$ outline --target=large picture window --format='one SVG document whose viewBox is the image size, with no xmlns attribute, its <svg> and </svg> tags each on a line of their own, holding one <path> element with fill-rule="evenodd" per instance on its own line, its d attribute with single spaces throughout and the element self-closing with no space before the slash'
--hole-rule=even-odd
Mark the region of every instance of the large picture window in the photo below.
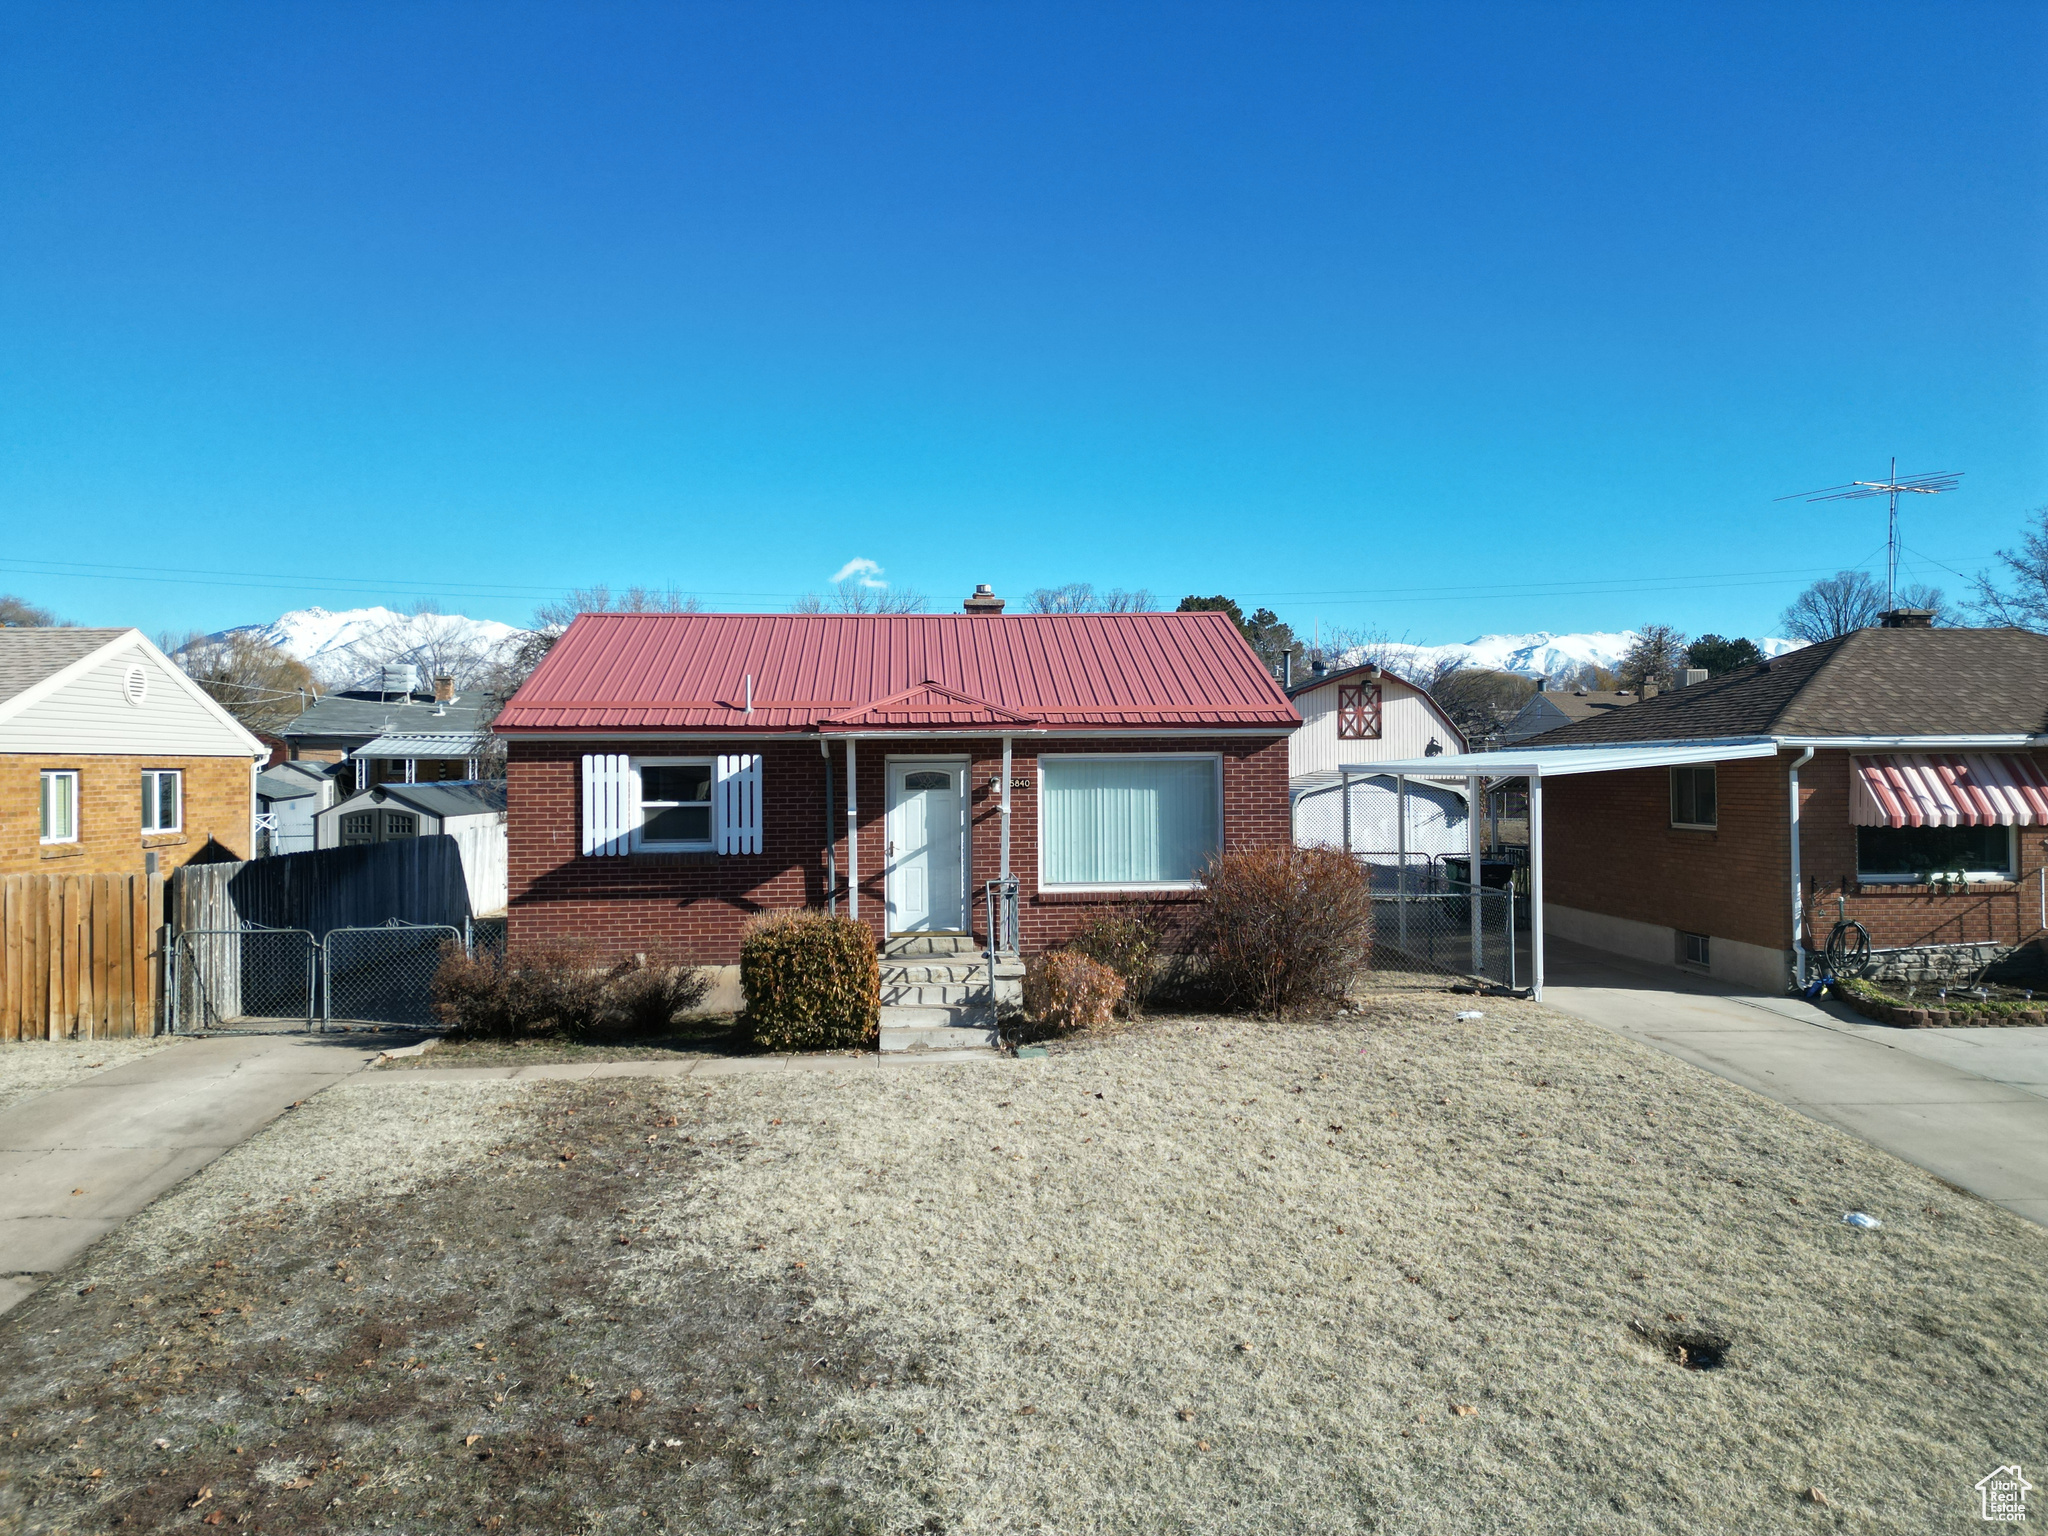
<svg viewBox="0 0 2048 1536">
<path fill-rule="evenodd" d="M 1857 859 L 1859 880 L 1908 882 L 1943 876 L 1985 879 L 2010 879 L 2013 871 L 2013 831 L 2005 826 L 1857 826 Z"/>
<path fill-rule="evenodd" d="M 1717 825 L 1717 779 L 1714 764 L 1675 767 L 1671 768 L 1671 798 L 1670 821 L 1675 828 L 1714 829 Z"/>
<path fill-rule="evenodd" d="M 639 845 L 652 850 L 711 849 L 713 836 L 712 807 L 713 764 L 710 760 L 636 759 L 634 767 L 639 779 L 639 798 L 642 814 Z"/>
<path fill-rule="evenodd" d="M 1212 756 L 1165 756 L 1123 757 L 1079 755 L 1041 757 L 1041 884 L 1047 886 L 1183 886 L 1191 883 L 1221 845 L 1220 761 Z"/>
<path fill-rule="evenodd" d="M 40 841 L 45 844 L 71 843 L 78 841 L 79 774 L 74 770 L 44 770 L 40 776 Z"/>
</svg>

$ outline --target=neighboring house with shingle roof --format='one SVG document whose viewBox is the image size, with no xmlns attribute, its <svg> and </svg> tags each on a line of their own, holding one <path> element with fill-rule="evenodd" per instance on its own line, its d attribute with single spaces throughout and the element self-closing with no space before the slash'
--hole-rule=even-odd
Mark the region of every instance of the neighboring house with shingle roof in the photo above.
<svg viewBox="0 0 2048 1536">
<path fill-rule="evenodd" d="M 1539 688 L 1502 730 L 1496 744 L 1500 748 L 1512 747 L 1583 720 L 1601 717 L 1639 702 L 1638 695 L 1632 691 L 1550 690 L 1539 679 Z"/>
<path fill-rule="evenodd" d="M 1879 950 L 1902 951 L 1895 968 L 1928 970 L 1944 957 L 1917 952 L 1944 945 L 1956 966 L 1972 970 L 1983 946 L 2009 947 L 2041 939 L 2043 868 L 2048 848 L 2048 636 L 2018 629 L 1867 628 L 1572 724 L 1526 744 L 1535 749 L 1648 744 L 1770 743 L 1770 756 L 1560 779 L 1545 792 L 1544 829 L 1551 933 L 1752 982 L 1789 979 L 1794 971 L 1793 833 L 1798 841 L 1800 943 L 1823 949 L 1839 913 L 1866 926 Z M 1792 821 L 1792 768 L 1797 764 L 1798 820 Z"/>
<path fill-rule="evenodd" d="M 488 751 L 489 700 L 480 692 L 459 694 L 448 679 L 439 679 L 432 693 L 355 690 L 321 695 L 280 732 L 294 760 L 350 763 L 342 782 L 351 790 L 388 782 L 426 782 L 471 779 L 479 772 L 477 759 Z"/>
<path fill-rule="evenodd" d="M 253 779 L 268 750 L 136 629 L 0 627 L 0 872 L 67 874 L 160 874 L 196 858 L 249 857 L 254 821 Z"/>
</svg>

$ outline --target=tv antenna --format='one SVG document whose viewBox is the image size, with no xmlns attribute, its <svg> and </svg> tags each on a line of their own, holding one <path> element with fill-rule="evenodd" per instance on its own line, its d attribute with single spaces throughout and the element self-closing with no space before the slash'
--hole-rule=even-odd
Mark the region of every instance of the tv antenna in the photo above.
<svg viewBox="0 0 2048 1536">
<path fill-rule="evenodd" d="M 1899 496 L 1903 494 L 1935 495 L 1957 488 L 1964 472 L 1936 472 L 1900 477 L 1895 456 L 1890 462 L 1890 475 L 1885 481 L 1857 482 L 1775 499 L 1779 501 L 1798 499 L 1810 502 L 1887 497 L 1889 504 L 1888 537 L 1887 611 L 1896 607 L 1896 579 L 1900 545 L 1898 517 Z"/>
</svg>

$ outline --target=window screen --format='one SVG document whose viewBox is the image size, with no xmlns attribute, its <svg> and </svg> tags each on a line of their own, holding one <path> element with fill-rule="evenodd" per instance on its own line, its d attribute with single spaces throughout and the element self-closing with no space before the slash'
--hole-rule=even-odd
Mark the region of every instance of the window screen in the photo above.
<svg viewBox="0 0 2048 1536">
<path fill-rule="evenodd" d="M 1712 764 L 1671 768 L 1671 823 L 1676 826 L 1711 828 L 1717 826 L 1717 792 L 1716 769 Z"/>
<path fill-rule="evenodd" d="M 1043 865 L 1046 884 L 1136 885 L 1191 881 L 1220 847 L 1219 765 L 1215 759 L 1043 758 Z"/>
<path fill-rule="evenodd" d="M 712 764 L 707 763 L 643 764 L 639 767 L 643 842 L 650 844 L 709 844 L 712 836 Z"/>
</svg>

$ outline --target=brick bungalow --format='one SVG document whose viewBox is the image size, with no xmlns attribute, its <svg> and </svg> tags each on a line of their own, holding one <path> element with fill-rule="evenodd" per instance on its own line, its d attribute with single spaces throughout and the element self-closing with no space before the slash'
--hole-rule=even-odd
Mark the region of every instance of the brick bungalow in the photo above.
<svg viewBox="0 0 2048 1536">
<path fill-rule="evenodd" d="M 578 935 L 620 952 L 663 950 L 700 965 L 735 964 L 743 921 L 764 909 L 832 907 L 865 922 L 883 945 L 912 938 L 978 948 L 988 940 L 989 883 L 1015 878 L 1013 948 L 1024 955 L 1061 943 L 1102 913 L 1139 908 L 1172 924 L 1189 913 L 1201 864 L 1221 848 L 1289 842 L 1288 739 L 1300 717 L 1225 615 L 1210 613 L 1010 615 L 985 594 L 952 615 L 733 615 L 610 613 L 579 616 L 493 725 L 507 746 L 510 945 Z"/>
<path fill-rule="evenodd" d="M 1540 811 L 1530 844 L 1541 892 L 1539 928 L 1588 945 L 1773 991 L 1811 975 L 1839 915 L 1870 931 L 1877 974 L 1951 974 L 2044 936 L 2048 888 L 2048 636 L 2012 629 L 1934 629 L 1910 611 L 1868 628 L 1565 727 L 1503 752 L 1378 767 L 1528 778 Z"/>
</svg>

